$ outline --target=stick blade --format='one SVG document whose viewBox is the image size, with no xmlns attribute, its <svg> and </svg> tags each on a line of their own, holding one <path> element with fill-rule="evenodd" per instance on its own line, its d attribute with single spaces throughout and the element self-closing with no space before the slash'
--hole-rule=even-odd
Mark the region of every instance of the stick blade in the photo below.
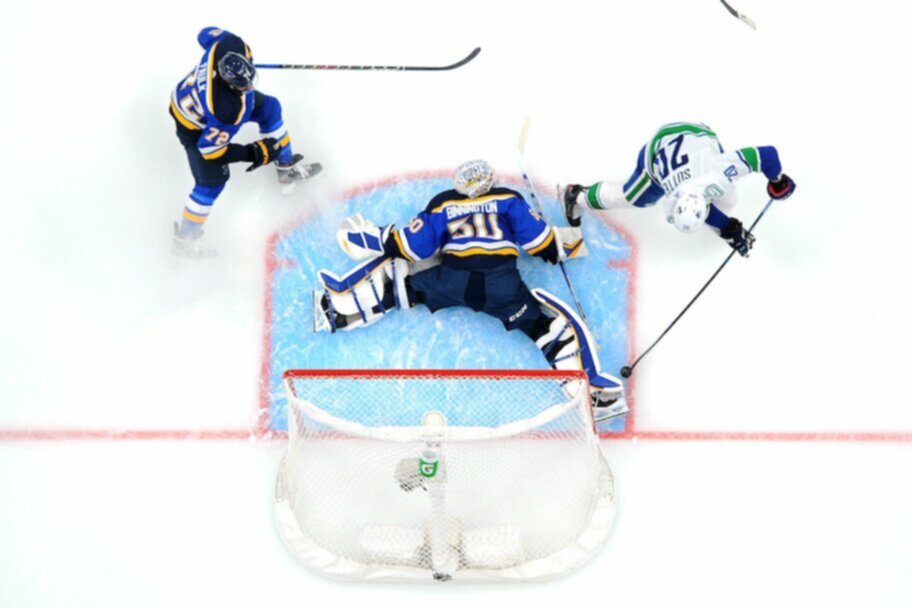
<svg viewBox="0 0 912 608">
<path fill-rule="evenodd" d="M 526 115 L 520 134 L 517 147 L 518 150 L 521 155 L 524 154 L 528 132 L 530 127 L 531 121 L 531 115 Z"/>
<path fill-rule="evenodd" d="M 754 20 L 747 16 L 739 13 L 738 18 L 756 32 L 757 29 L 756 25 Z"/>
</svg>

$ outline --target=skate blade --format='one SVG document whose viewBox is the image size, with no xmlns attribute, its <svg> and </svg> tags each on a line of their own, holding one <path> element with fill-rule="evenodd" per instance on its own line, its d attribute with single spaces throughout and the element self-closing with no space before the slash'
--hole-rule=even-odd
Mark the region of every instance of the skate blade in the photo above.
<svg viewBox="0 0 912 608">
<path fill-rule="evenodd" d="M 171 252 L 174 258 L 178 260 L 204 260 L 217 258 L 218 254 L 217 250 L 211 249 L 206 249 L 193 252 L 178 250 L 172 248 Z"/>
<path fill-rule="evenodd" d="M 302 183 L 308 181 L 315 176 L 322 172 L 323 166 L 319 163 L 313 163 L 308 166 L 309 168 L 307 176 L 304 179 L 293 181 L 283 184 L 282 194 L 286 195 L 294 193 Z"/>
</svg>

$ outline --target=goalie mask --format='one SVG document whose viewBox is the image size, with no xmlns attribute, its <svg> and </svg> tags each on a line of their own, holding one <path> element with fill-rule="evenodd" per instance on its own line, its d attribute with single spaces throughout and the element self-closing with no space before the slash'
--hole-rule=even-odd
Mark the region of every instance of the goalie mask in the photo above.
<svg viewBox="0 0 912 608">
<path fill-rule="evenodd" d="M 494 170 L 485 160 L 473 160 L 464 163 L 457 167 L 454 182 L 454 186 L 457 192 L 471 198 L 476 198 L 484 195 L 490 190 L 494 182 Z"/>
<path fill-rule="evenodd" d="M 698 230 L 705 222 L 709 214 L 709 202 L 701 192 L 681 188 L 673 194 L 674 200 L 671 220 L 678 229 L 685 233 L 692 233 Z"/>
</svg>

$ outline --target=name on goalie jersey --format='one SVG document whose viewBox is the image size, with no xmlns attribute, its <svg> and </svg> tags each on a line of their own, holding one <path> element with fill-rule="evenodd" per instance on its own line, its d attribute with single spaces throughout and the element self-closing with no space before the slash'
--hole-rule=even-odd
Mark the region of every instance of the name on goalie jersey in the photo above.
<svg viewBox="0 0 912 608">
<path fill-rule="evenodd" d="M 497 213 L 497 201 L 490 201 L 490 202 L 470 204 L 466 205 L 451 205 L 446 207 L 446 211 L 447 219 L 452 219 L 454 218 L 477 213 Z"/>
</svg>

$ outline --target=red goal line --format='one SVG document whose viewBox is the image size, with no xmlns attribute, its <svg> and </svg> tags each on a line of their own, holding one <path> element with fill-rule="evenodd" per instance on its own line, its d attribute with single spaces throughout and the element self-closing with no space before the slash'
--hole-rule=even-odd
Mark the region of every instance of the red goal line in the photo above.
<svg viewBox="0 0 912 608">
<path fill-rule="evenodd" d="M 23 442 L 28 441 L 51 442 L 96 440 L 103 441 L 247 441 L 253 443 L 279 441 L 287 439 L 287 433 L 267 431 L 255 428 L 237 429 L 0 429 L 0 442 Z M 635 432 L 604 433 L 599 436 L 604 440 L 625 441 L 704 441 L 824 443 L 912 443 L 912 432 L 847 432 L 843 431 L 821 432 L 694 431 L 681 431 L 665 430 L 647 431 L 640 430 Z"/>
</svg>

